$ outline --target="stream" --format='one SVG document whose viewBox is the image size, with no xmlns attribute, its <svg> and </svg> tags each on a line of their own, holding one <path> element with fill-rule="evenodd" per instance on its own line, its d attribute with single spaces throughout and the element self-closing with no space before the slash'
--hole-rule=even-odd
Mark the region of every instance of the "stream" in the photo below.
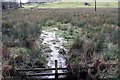
<svg viewBox="0 0 120 80">
<path fill-rule="evenodd" d="M 41 36 L 42 40 L 43 38 L 42 44 L 44 45 L 48 45 L 49 47 L 52 51 L 49 53 L 48 52 L 49 57 L 47 59 L 47 63 L 48 61 L 47 66 L 50 68 L 55 68 L 55 60 L 59 61 L 58 62 L 57 68 L 58 66 L 58 68 L 62 68 L 66 67 L 65 63 L 65 59 L 63 55 L 59 53 L 60 48 L 61 49 L 64 49 L 65 50 L 63 46 L 61 46 L 65 43 L 64 38 L 60 37 L 58 37 L 57 38 L 56 33 L 58 29 L 56 27 L 55 30 L 51 32 L 46 31 L 42 31 Z M 49 78 L 53 78 L 56 76 L 49 76 Z M 60 70 L 57 72 L 61 73 L 64 72 Z M 51 73 L 55 73 L 54 69 L 52 72 L 51 70 Z"/>
</svg>

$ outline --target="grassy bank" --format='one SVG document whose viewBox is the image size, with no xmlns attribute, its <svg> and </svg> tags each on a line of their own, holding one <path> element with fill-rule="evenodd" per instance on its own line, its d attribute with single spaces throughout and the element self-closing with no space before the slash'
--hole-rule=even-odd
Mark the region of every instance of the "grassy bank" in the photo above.
<svg viewBox="0 0 120 80">
<path fill-rule="evenodd" d="M 6 64 L 13 65 L 11 66 L 15 65 L 16 68 L 26 68 L 41 67 L 45 67 L 45 56 L 42 52 L 42 45 L 40 40 L 39 37 L 41 33 L 42 28 L 40 23 L 34 18 L 33 20 L 32 16 L 27 13 L 27 11 L 5 11 L 4 13 L 3 11 L 2 22 L 2 30 L 3 36 L 2 34 L 3 50 L 2 54 L 3 56 L 3 65 Z M 30 20 L 28 16 L 31 16 L 31 19 L 32 20 Z"/>
</svg>

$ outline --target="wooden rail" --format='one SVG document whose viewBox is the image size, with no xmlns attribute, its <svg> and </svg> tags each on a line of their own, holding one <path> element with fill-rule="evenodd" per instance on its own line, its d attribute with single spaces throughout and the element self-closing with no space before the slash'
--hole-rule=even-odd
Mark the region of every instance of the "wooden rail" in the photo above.
<svg viewBox="0 0 120 80">
<path fill-rule="evenodd" d="M 33 76 L 49 76 L 56 75 L 56 73 L 44 73 L 40 74 L 26 74 L 24 75 L 28 77 Z M 57 73 L 57 76 L 55 76 L 55 79 L 59 78 L 58 77 L 58 75 L 65 75 L 69 73 Z"/>
<path fill-rule="evenodd" d="M 20 70 L 22 69 L 17 69 L 17 71 L 20 71 L 18 72 L 23 71 L 21 72 L 28 71 L 44 71 L 51 70 L 55 70 L 55 68 L 36 68 L 34 69 L 24 69 Z M 67 68 L 57 68 L 57 70 L 67 70 Z"/>
<path fill-rule="evenodd" d="M 55 76 L 55 78 L 53 79 L 48 78 L 51 80 L 60 80 L 58 77 L 58 76 L 63 75 L 67 75 L 69 73 L 66 72 L 60 73 L 57 71 L 62 70 L 66 70 L 67 72 L 67 68 L 59 68 L 57 67 L 58 63 L 56 59 L 55 61 L 55 68 L 42 68 L 28 69 L 24 69 L 20 70 L 22 69 L 15 70 L 19 73 L 24 72 L 28 72 L 32 71 L 34 73 L 30 74 L 22 74 L 22 76 L 31 77 L 36 77 L 40 76 L 41 77 L 38 79 L 47 80 L 49 79 L 45 79 L 42 77 L 41 76 Z M 54 70 L 56 72 L 54 73 L 42 73 L 41 71 L 48 71 L 51 70 L 49 71 Z M 38 73 L 39 70 L 41 72 Z M 62 80 L 62 79 L 61 78 L 61 80 Z M 63 78 L 63 80 L 64 80 L 64 79 Z"/>
<path fill-rule="evenodd" d="M 12 77 L 7 78 L 6 76 L 5 80 L 17 80 L 18 78 L 19 77 L 20 78 L 24 77 L 23 76 L 27 78 L 27 80 L 68 80 L 65 78 L 59 78 L 60 75 L 66 75 L 64 76 L 69 75 L 69 71 L 68 68 L 58 68 L 57 65 L 58 63 L 56 59 L 55 62 L 55 68 L 40 68 L 28 69 L 24 69 L 20 70 L 22 69 L 17 69 L 16 71 L 21 74 L 22 73 L 26 73 L 19 76 L 17 78 L 17 79 L 16 79 Z M 42 71 L 50 71 L 53 70 L 56 72 L 54 73 L 42 73 Z M 116 63 L 112 64 L 114 63 L 105 63 L 105 65 L 119 65 Z M 55 76 L 55 78 L 46 78 L 43 76 Z M 68 72 L 59 73 L 59 70 L 64 70 Z M 27 72 L 34 72 L 31 74 L 27 74 Z M 92 67 L 88 65 L 88 68 Z M 37 78 L 38 77 L 40 78 Z"/>
</svg>

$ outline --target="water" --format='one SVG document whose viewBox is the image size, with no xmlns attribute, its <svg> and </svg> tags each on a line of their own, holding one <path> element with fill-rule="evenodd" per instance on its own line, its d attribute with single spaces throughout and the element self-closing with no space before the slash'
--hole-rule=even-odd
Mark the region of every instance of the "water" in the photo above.
<svg viewBox="0 0 120 80">
<path fill-rule="evenodd" d="M 58 68 L 62 68 L 66 67 L 65 62 L 64 56 L 61 54 L 60 55 L 58 51 L 60 51 L 58 50 L 62 48 L 63 50 L 64 48 L 62 45 L 65 43 L 64 38 L 60 37 L 58 37 L 55 35 L 57 31 L 56 30 L 52 32 L 42 31 L 41 38 L 43 39 L 42 44 L 44 45 L 48 45 L 49 47 L 49 48 L 53 51 L 48 54 L 51 56 L 48 57 L 47 62 L 48 62 L 47 65 L 51 68 L 55 68 L 55 60 L 59 61 L 58 62 Z M 57 72 L 61 73 L 64 71 L 60 70 Z M 48 78 L 53 78 L 56 76 L 51 76 Z M 51 73 L 55 73 L 54 69 Z"/>
</svg>

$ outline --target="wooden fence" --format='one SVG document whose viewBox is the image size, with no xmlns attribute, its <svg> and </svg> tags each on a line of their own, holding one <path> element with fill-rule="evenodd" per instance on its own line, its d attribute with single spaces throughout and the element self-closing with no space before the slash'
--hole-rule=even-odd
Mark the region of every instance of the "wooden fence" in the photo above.
<svg viewBox="0 0 120 80">
<path fill-rule="evenodd" d="M 17 77 L 16 78 L 16 79 L 14 78 L 16 77 L 12 78 L 13 77 L 5 78 L 5 80 L 17 80 L 19 80 L 17 79 L 24 80 L 67 80 L 65 77 L 61 78 L 58 76 L 66 76 L 70 73 L 69 72 L 68 68 L 58 68 L 57 64 L 58 64 L 57 60 L 55 60 L 55 68 L 42 68 L 28 69 L 23 69 L 15 70 L 19 73 L 26 73 L 30 72 L 35 73 L 40 73 L 38 74 L 23 74 Z M 52 71 L 53 70 L 56 72 L 54 73 L 47 73 L 48 71 Z M 59 73 L 59 70 L 62 70 L 66 72 Z M 108 64 L 111 65 L 118 65 L 116 63 L 114 64 Z M 49 76 L 54 76 L 54 78 L 50 78 Z M 46 71 L 46 73 L 42 73 L 43 70 L 45 72 Z M 20 79 L 21 78 L 25 77 L 24 78 L 26 79 Z M 46 78 L 44 77 L 47 76 Z M 35 78 L 38 77 L 40 78 Z M 108 65 L 107 63 L 106 65 Z"/>
<path fill-rule="evenodd" d="M 35 73 L 39 73 L 37 74 L 22 74 L 22 76 L 18 76 L 20 77 L 24 77 L 23 76 L 29 80 L 38 80 L 36 79 L 41 80 L 64 80 L 65 78 L 66 77 L 60 78 L 58 77 L 60 76 L 64 76 L 68 74 L 67 69 L 68 68 L 58 68 L 57 64 L 58 64 L 57 60 L 55 60 L 55 68 L 42 68 L 28 69 L 20 69 L 16 71 L 19 73 L 26 73 L 30 72 Z M 60 73 L 57 71 L 62 70 L 67 71 L 65 72 Z M 52 71 L 53 70 L 56 72 L 54 73 L 48 73 L 46 72 Z M 52 76 L 55 78 L 51 78 L 48 76 Z M 44 72 L 47 71 L 45 72 L 47 73 L 42 73 L 43 70 Z M 49 77 L 49 78 L 45 78 L 45 76 Z M 39 77 L 40 78 L 35 78 L 35 77 Z M 7 78 L 5 79 L 7 80 Z M 10 78 L 8 79 L 10 80 Z M 17 77 L 17 78 L 18 78 L 18 77 Z"/>
</svg>

